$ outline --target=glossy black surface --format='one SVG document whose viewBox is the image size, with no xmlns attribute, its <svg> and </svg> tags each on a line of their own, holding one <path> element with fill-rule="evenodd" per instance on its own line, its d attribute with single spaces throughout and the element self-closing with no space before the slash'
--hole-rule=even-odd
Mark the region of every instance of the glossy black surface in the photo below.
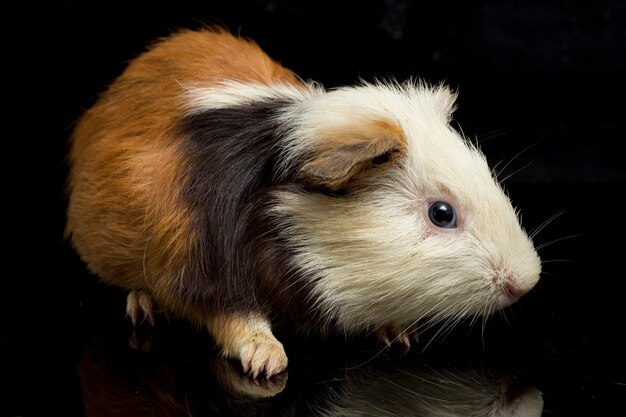
<svg viewBox="0 0 626 417">
<path fill-rule="evenodd" d="M 5 88 L 9 93 L 5 129 L 5 223 L 9 231 L 1 289 L 0 366 L 0 416 L 167 416 L 256 415 L 269 416 L 352 415 L 484 416 L 493 404 L 525 410 L 525 415 L 502 411 L 501 415 L 608 416 L 624 414 L 626 400 L 624 226 L 619 200 L 626 190 L 624 99 L 626 92 L 626 7 L 619 1 L 594 2 L 584 7 L 567 2 L 464 2 L 463 6 L 423 5 L 413 1 L 333 2 L 257 1 L 205 4 L 185 1 L 172 4 L 97 2 L 62 2 L 5 11 L 8 61 Z M 66 141 L 73 122 L 146 42 L 176 27 L 198 27 L 200 22 L 219 22 L 258 41 L 270 54 L 304 78 L 312 78 L 330 86 L 393 75 L 400 79 L 419 75 L 433 82 L 444 80 L 460 91 L 455 123 L 469 138 L 477 138 L 491 165 L 498 165 L 510 197 L 521 212 L 524 226 L 531 232 L 560 212 L 534 239 L 544 263 L 540 284 L 514 306 L 483 321 L 461 323 L 445 335 L 432 328 L 405 355 L 397 348 L 385 352 L 374 338 L 298 338 L 279 332 L 291 362 L 286 376 L 260 385 L 240 374 L 236 364 L 219 359 L 209 336 L 179 321 L 160 316 L 154 329 L 144 323 L 136 332 L 124 316 L 125 295 L 87 275 L 84 267 L 63 241 Z"/>
</svg>

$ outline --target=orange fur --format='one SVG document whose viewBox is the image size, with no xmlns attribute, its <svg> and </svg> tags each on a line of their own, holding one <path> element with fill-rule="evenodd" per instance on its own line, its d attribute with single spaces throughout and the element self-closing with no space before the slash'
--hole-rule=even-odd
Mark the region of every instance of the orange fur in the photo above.
<svg viewBox="0 0 626 417">
<path fill-rule="evenodd" d="M 197 32 L 182 31 L 155 45 L 150 50 L 133 60 L 125 71 L 79 121 L 73 134 L 70 158 L 72 169 L 69 179 L 69 198 L 67 234 L 90 270 L 106 281 L 131 290 L 148 289 L 159 304 L 180 314 L 201 318 L 204 312 L 199 311 L 189 314 L 178 300 L 173 300 L 168 289 L 183 277 L 188 257 L 196 240 L 195 232 L 189 223 L 188 209 L 180 200 L 180 191 L 186 182 L 185 174 L 188 162 L 179 150 L 180 140 L 173 132 L 175 122 L 185 108 L 182 83 L 210 86 L 225 79 L 266 84 L 281 83 L 301 84 L 295 75 L 272 60 L 254 43 L 219 30 L 205 30 Z"/>
</svg>

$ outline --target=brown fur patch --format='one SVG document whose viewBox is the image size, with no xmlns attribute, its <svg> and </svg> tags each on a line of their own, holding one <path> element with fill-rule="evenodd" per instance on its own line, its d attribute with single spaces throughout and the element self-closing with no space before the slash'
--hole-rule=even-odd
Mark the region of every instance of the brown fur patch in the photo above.
<svg viewBox="0 0 626 417">
<path fill-rule="evenodd" d="M 189 158 L 181 149 L 182 137 L 173 133 L 184 106 L 182 85 L 186 83 L 209 86 L 224 80 L 269 84 L 279 83 L 301 84 L 294 74 L 273 61 L 254 43 L 218 30 L 206 30 L 198 32 L 182 31 L 156 44 L 147 52 L 133 60 L 125 71 L 78 122 L 71 140 L 68 219 L 66 233 L 89 269 L 104 280 L 130 290 L 144 290 L 152 294 L 158 304 L 205 325 L 205 306 L 189 305 L 187 300 L 181 300 L 172 289 L 186 285 L 184 278 L 198 240 L 196 231 L 191 224 L 191 209 L 181 200 L 181 192 L 187 181 Z"/>
<path fill-rule="evenodd" d="M 400 154 L 406 151 L 406 139 L 400 127 L 390 121 L 382 120 L 368 120 L 363 123 L 344 126 L 339 129 L 326 129 L 319 132 L 321 139 L 319 145 L 320 149 L 313 158 L 304 164 L 301 170 L 302 176 L 310 182 L 331 189 L 338 189 L 370 166 L 378 158 L 388 154 L 389 162 L 393 161 L 394 154 Z"/>
</svg>

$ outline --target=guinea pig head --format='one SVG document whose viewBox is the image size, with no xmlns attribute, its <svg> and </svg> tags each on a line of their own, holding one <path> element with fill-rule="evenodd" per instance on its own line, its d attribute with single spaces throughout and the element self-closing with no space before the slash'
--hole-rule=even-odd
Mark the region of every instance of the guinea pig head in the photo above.
<svg viewBox="0 0 626 417">
<path fill-rule="evenodd" d="M 288 163 L 304 159 L 300 169 L 301 178 L 310 186 L 300 191 L 277 191 L 274 212 L 281 223 L 280 233 L 294 250 L 293 267 L 303 276 L 317 308 L 344 331 L 390 325 L 409 325 L 421 319 L 445 320 L 472 315 L 487 315 L 514 302 L 531 289 L 539 279 L 541 264 L 532 242 L 523 230 L 509 199 L 492 175 L 483 155 L 449 125 L 456 97 L 445 87 L 430 87 L 414 83 L 406 85 L 371 85 L 340 89 L 312 97 L 285 113 L 288 142 L 284 157 Z"/>
</svg>

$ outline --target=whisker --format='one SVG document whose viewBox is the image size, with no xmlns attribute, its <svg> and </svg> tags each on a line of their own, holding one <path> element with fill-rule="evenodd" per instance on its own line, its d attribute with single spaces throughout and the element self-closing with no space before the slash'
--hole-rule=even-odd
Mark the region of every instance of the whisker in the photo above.
<svg viewBox="0 0 626 417">
<path fill-rule="evenodd" d="M 346 370 L 350 370 L 359 368 L 369 363 L 386 351 L 387 346 L 383 346 L 373 354 L 373 355 L 363 362 L 353 366 L 344 368 L 342 369 Z M 405 328 L 400 334 L 390 341 L 391 344 L 397 341 L 401 335 L 401 334 L 406 332 L 410 329 L 415 326 L 416 328 L 411 332 L 419 332 L 419 329 L 417 325 L 421 319 L 418 318 L 412 323 Z M 373 330 L 367 334 L 369 335 L 373 334 L 376 330 Z"/>
<path fill-rule="evenodd" d="M 487 317 L 486 315 L 482 315 L 481 326 L 481 344 L 484 352 L 486 350 L 485 337 L 485 331 L 487 323 Z"/>
<path fill-rule="evenodd" d="M 439 337 L 441 344 L 445 339 L 459 323 L 461 321 L 466 317 L 468 312 L 471 308 L 471 304 L 466 302 L 466 305 L 461 308 L 458 313 L 452 316 L 447 318 L 440 328 L 431 339 L 424 349 L 426 349 L 430 343 L 431 343 Z"/>
<path fill-rule="evenodd" d="M 512 327 L 508 317 L 505 310 L 501 310 L 502 315 L 509 328 L 511 328 Z M 514 315 L 513 312 L 510 314 Z"/>
<path fill-rule="evenodd" d="M 447 336 L 449 335 L 452 330 L 461 319 L 462 318 L 459 314 L 447 320 L 441 328 L 440 337 L 440 343 L 444 341 Z M 437 335 L 434 336 L 437 337 Z"/>
<path fill-rule="evenodd" d="M 555 279 L 560 280 L 561 278 L 553 274 L 546 271 L 542 271 L 541 274 L 544 275 L 544 274 L 550 277 L 550 278 L 554 278 Z"/>
<path fill-rule="evenodd" d="M 437 338 L 437 337 L 442 331 L 445 327 L 445 325 L 449 322 L 447 321 L 446 320 L 446 324 L 442 325 L 437 331 L 424 346 L 422 349 L 423 352 L 427 350 L 431 343 L 433 343 Z"/>
<path fill-rule="evenodd" d="M 487 325 L 488 319 L 492 314 L 493 313 L 492 308 L 492 306 L 488 305 L 487 304 L 484 308 L 484 313 L 482 316 L 481 337 L 481 341 L 483 348 L 484 351 L 485 349 L 485 330 Z"/>
<path fill-rule="evenodd" d="M 506 132 L 499 130 L 494 130 L 481 135 L 482 137 L 478 139 L 478 143 L 481 144 L 495 138 L 506 136 Z"/>
<path fill-rule="evenodd" d="M 497 178 L 498 176 L 502 171 L 497 171 L 498 166 L 503 162 L 504 162 L 504 159 L 503 159 L 499 161 L 491 168 L 492 177 Z"/>
<path fill-rule="evenodd" d="M 539 143 L 543 141 L 543 139 L 540 139 L 529 145 L 520 151 L 515 155 L 504 165 L 500 171 L 496 176 L 496 178 L 514 161 L 522 154 L 538 144 Z"/>
<path fill-rule="evenodd" d="M 402 330 L 401 334 L 411 330 L 407 335 L 410 334 L 417 332 L 416 326 L 420 319 L 417 319 L 405 328 Z M 394 341 L 398 339 L 399 337 L 398 335 L 394 340 Z"/>
<path fill-rule="evenodd" d="M 386 351 L 387 347 L 388 346 L 384 346 L 379 349 L 370 357 L 366 360 L 356 365 L 351 366 L 343 368 L 341 369 L 344 370 L 352 370 L 360 368 L 365 365 L 366 365 L 371 362 Z"/>
<path fill-rule="evenodd" d="M 573 238 L 585 236 L 585 234 L 574 234 L 576 235 L 571 235 L 559 238 L 554 239 L 550 241 L 542 243 L 536 247 L 536 250 L 540 250 L 548 246 L 561 241 Z"/>
<path fill-rule="evenodd" d="M 481 317 L 481 315 L 474 315 L 471 319 L 470 323 L 470 327 L 473 328 L 473 327 Z"/>
<path fill-rule="evenodd" d="M 549 224 L 564 213 L 565 211 L 566 210 L 561 210 L 556 213 L 550 217 L 541 224 L 534 230 L 529 234 L 529 239 L 533 239 Z"/>
<path fill-rule="evenodd" d="M 534 162 L 535 161 L 530 161 L 530 162 L 520 168 L 508 175 L 504 178 L 500 180 L 498 180 L 502 183 L 506 182 L 507 180 L 516 174 L 527 168 L 533 164 Z"/>
</svg>

